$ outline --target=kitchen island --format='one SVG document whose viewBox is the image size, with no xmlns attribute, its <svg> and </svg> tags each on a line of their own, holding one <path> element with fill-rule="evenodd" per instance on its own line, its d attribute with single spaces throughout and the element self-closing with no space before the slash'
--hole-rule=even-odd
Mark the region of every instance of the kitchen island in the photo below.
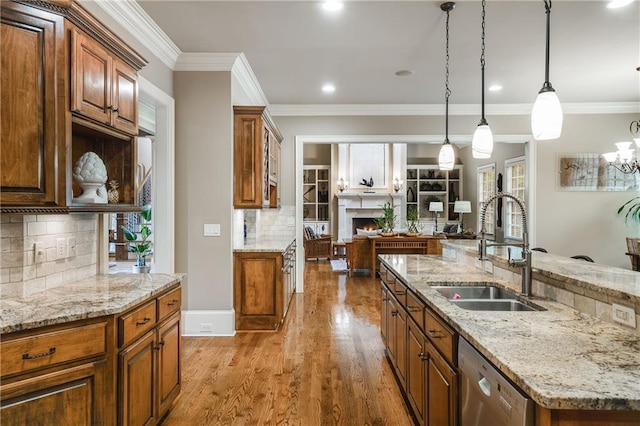
<svg viewBox="0 0 640 426">
<path fill-rule="evenodd" d="M 448 326 L 458 335 L 466 339 L 507 377 L 535 401 L 537 424 L 562 424 L 562 415 L 569 414 L 580 425 L 582 420 L 590 418 L 598 424 L 605 424 L 604 419 L 616 419 L 625 424 L 640 424 L 640 336 L 634 330 L 611 324 L 576 310 L 557 301 L 535 296 L 529 299 L 546 310 L 523 312 L 503 312 L 466 310 L 454 305 L 432 287 L 436 285 L 479 285 L 490 284 L 520 292 L 519 276 L 512 276 L 507 280 L 496 276 L 502 263 L 507 264 L 503 250 L 494 250 L 489 257 L 496 266 L 496 275 L 486 272 L 490 267 L 475 260 L 475 242 L 444 242 L 444 256 L 396 255 L 380 255 L 383 265 Z M 575 260 L 553 259 L 558 256 L 540 256 L 534 253 L 534 281 L 552 275 L 566 286 L 582 289 L 583 295 L 588 291 L 628 300 L 636 300 L 638 289 L 634 284 L 635 276 L 620 270 L 599 265 L 584 265 Z M 571 271 L 578 270 L 573 274 L 582 275 L 583 267 L 590 267 L 601 271 L 597 277 L 604 285 L 598 286 L 593 277 L 585 282 L 571 275 Z M 544 289 L 539 282 L 533 289 Z"/>
<path fill-rule="evenodd" d="M 122 274 L 94 276 L 23 297 L 3 297 L 0 301 L 0 329 L 2 341 L 0 345 L 1 409 L 2 423 L 8 425 L 39 424 L 158 424 L 167 412 L 180 391 L 180 359 L 181 283 L 185 274 Z"/>
</svg>

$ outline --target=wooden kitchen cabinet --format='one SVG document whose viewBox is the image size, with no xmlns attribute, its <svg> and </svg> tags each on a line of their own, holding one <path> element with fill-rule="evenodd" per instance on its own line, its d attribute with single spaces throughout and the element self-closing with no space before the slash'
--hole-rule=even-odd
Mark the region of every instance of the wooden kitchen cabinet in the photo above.
<svg viewBox="0 0 640 426">
<path fill-rule="evenodd" d="M 85 117 L 115 128 L 131 135 L 138 135 L 138 116 L 137 111 L 138 105 L 137 74 L 136 70 L 113 55 L 96 40 L 77 30 L 72 30 L 72 73 L 71 86 L 72 96 L 71 110 Z"/>
<path fill-rule="evenodd" d="M 0 204 L 30 207 L 44 207 L 55 208 L 65 204 L 64 168 L 57 167 L 65 164 L 66 154 L 64 132 L 64 98 L 57 93 L 65 88 L 58 86 L 58 79 L 65 75 L 64 17 L 53 13 L 7 1 L 1 1 L 1 65 L 0 130 L 2 145 L 0 152 Z"/>
<path fill-rule="evenodd" d="M 286 252 L 234 252 L 234 294 L 235 324 L 237 330 L 277 330 L 285 318 L 287 309 L 294 291 L 295 282 L 289 281 L 296 272 L 282 267 L 285 263 L 284 255 Z M 288 284 L 290 289 L 285 289 Z"/>
<path fill-rule="evenodd" d="M 457 422 L 457 373 L 455 369 L 455 333 L 445 325 L 438 318 L 415 293 L 383 266 L 380 271 L 382 306 L 384 310 L 381 314 L 381 330 L 389 359 L 410 408 L 419 424 L 429 426 L 455 426 Z"/>
<path fill-rule="evenodd" d="M 2 1 L 1 107 L 3 112 L 0 123 L 2 143 L 0 154 L 0 205 L 3 213 L 48 213 L 128 211 L 138 211 L 134 170 L 137 163 L 136 142 L 138 115 L 137 73 L 147 62 L 76 2 L 45 1 L 25 3 Z M 72 169 L 81 155 L 89 151 L 97 153 L 107 168 L 107 182 L 114 180 L 119 183 L 120 199 L 117 204 L 80 203 L 73 200 L 82 192 L 73 179 Z"/>
<path fill-rule="evenodd" d="M 146 425 L 159 423 L 162 419 L 179 393 L 181 381 L 180 368 L 180 313 L 181 289 L 176 289 L 166 295 L 148 302 L 122 315 L 118 319 L 120 349 L 118 366 L 119 394 L 119 423 L 125 425 Z"/>
<path fill-rule="evenodd" d="M 110 336 L 111 322 L 103 320 L 76 321 L 72 323 L 3 336 L 0 351 L 2 363 L 0 394 L 0 417 L 3 425 L 54 425 L 58 424 L 89 425 L 115 424 L 115 410 L 109 410 L 116 405 L 113 393 L 114 384 L 109 345 L 114 343 Z"/>
<path fill-rule="evenodd" d="M 279 176 L 279 147 L 282 137 L 266 112 L 264 106 L 234 106 L 234 208 L 253 208 L 270 207 L 274 208 L 279 206 L 278 186 Z"/>
</svg>

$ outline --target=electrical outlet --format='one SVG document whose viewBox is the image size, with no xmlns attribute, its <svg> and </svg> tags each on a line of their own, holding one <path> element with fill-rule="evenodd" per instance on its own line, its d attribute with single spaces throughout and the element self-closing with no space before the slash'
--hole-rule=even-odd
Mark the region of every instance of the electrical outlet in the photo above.
<svg viewBox="0 0 640 426">
<path fill-rule="evenodd" d="M 56 241 L 56 259 L 64 259 L 69 256 L 68 255 L 68 250 L 67 243 L 65 238 L 57 238 Z"/>
<path fill-rule="evenodd" d="M 204 236 L 220 236 L 220 224 L 204 224 Z"/>
<path fill-rule="evenodd" d="M 74 237 L 69 237 L 67 241 L 67 245 L 68 249 L 67 251 L 69 257 L 75 257 L 76 255 L 76 238 Z"/>
<path fill-rule="evenodd" d="M 288 218 L 287 221 L 287 226 L 290 227 L 294 227 L 295 225 L 295 218 Z"/>
<path fill-rule="evenodd" d="M 633 307 L 629 307 L 613 303 L 612 302 L 612 317 L 614 321 L 627 326 L 634 328 L 636 328 L 636 320 L 635 311 Z"/>
<path fill-rule="evenodd" d="M 212 323 L 200 323 L 200 331 L 203 332 L 212 332 L 213 330 L 213 328 Z"/>
<path fill-rule="evenodd" d="M 38 242 L 34 242 L 34 263 L 39 264 L 45 261 L 46 257 L 46 253 L 44 249 L 44 245 L 42 241 Z"/>
</svg>

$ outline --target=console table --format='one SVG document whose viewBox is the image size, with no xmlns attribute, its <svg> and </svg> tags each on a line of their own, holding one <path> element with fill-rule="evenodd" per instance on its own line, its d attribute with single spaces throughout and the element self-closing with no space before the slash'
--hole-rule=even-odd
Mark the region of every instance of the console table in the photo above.
<svg viewBox="0 0 640 426">
<path fill-rule="evenodd" d="M 379 267 L 378 254 L 421 254 L 438 255 L 442 254 L 442 247 L 439 241 L 446 238 L 440 235 L 435 236 L 427 236 L 409 237 L 405 236 L 385 237 L 376 236 L 362 237 L 355 237 L 351 240 L 346 240 L 347 254 L 347 259 L 350 275 L 356 269 L 371 269 L 371 277 L 375 277 Z"/>
</svg>

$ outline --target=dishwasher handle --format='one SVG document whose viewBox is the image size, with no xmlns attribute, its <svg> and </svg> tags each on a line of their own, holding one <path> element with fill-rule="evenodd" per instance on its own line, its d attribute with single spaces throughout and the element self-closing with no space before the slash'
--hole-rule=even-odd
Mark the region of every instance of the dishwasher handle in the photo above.
<svg viewBox="0 0 640 426">
<path fill-rule="evenodd" d="M 487 378 L 481 374 L 480 373 L 480 378 L 478 381 L 478 385 L 480 389 L 487 397 L 491 397 L 491 384 Z"/>
</svg>

